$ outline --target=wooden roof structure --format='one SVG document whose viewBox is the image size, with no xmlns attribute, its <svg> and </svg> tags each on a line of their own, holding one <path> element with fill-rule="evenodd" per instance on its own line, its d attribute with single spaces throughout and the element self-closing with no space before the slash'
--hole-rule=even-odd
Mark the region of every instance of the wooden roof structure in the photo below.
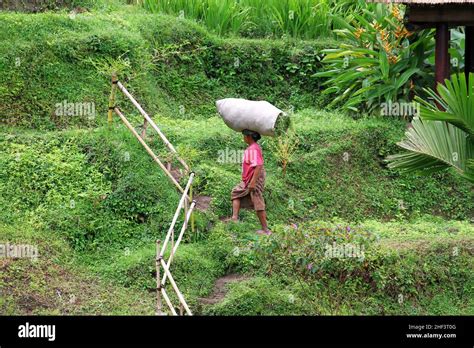
<svg viewBox="0 0 474 348">
<path fill-rule="evenodd" d="M 444 80 L 450 77 L 450 59 L 448 50 L 449 46 L 450 35 L 449 28 L 457 26 L 465 26 L 465 73 L 474 72 L 474 0 L 368 0 L 368 2 L 389 3 L 401 3 L 406 5 L 407 9 L 405 17 L 405 25 L 409 31 L 427 28 L 436 28 L 435 69 L 435 77 L 436 83 L 444 83 Z"/>
</svg>

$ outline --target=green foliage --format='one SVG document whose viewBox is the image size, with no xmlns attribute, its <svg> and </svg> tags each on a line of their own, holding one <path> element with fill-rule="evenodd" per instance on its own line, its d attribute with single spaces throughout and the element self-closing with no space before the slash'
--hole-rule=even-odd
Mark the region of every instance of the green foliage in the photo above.
<svg viewBox="0 0 474 348">
<path fill-rule="evenodd" d="M 153 216 L 160 216 L 165 213 L 169 212 L 168 206 L 173 206 L 177 197 L 170 184 L 168 189 L 165 185 L 157 185 L 156 181 L 159 177 L 155 175 L 145 175 L 147 173 L 133 172 L 121 178 L 117 184 L 114 191 L 109 195 L 105 201 L 105 206 L 118 216 L 128 219 L 144 222 Z M 161 181 L 164 178 L 160 177 Z"/>
<path fill-rule="evenodd" d="M 110 189 L 95 168 L 87 166 L 85 162 L 85 155 L 79 152 L 76 144 L 58 134 L 52 135 L 48 134 L 31 136 L 12 133 L 8 135 L 4 133 L 1 139 L 0 145 L 2 149 L 0 176 L 2 184 L 0 188 L 2 192 L 1 196 L 4 200 L 8 197 L 9 212 L 13 215 L 36 209 L 42 205 L 70 205 L 70 200 L 97 200 Z"/>
<path fill-rule="evenodd" d="M 285 134 L 279 136 L 270 143 L 273 150 L 280 163 L 283 177 L 286 175 L 286 171 L 288 164 L 292 162 L 295 158 L 295 152 L 297 147 L 299 143 L 299 140 L 293 129 L 291 129 Z"/>
<path fill-rule="evenodd" d="M 35 245 L 38 249 L 38 258 L 33 262 L 29 259 L 3 259 L 0 275 L 0 290 L 2 294 L 0 301 L 0 312 L 5 315 L 100 315 L 106 313 L 118 315 L 124 315 L 132 312 L 138 315 L 151 315 L 153 311 L 153 298 L 144 297 L 142 292 L 125 288 L 92 274 L 90 269 L 86 269 L 76 262 L 77 255 L 64 239 L 51 233 L 45 233 L 24 222 L 6 225 L 0 223 L 0 243 Z"/>
<path fill-rule="evenodd" d="M 197 21 L 219 35 L 239 35 L 247 37 L 264 37 L 278 38 L 284 36 L 303 39 L 313 39 L 323 36 L 331 36 L 332 25 L 331 14 L 346 14 L 352 11 L 359 11 L 363 2 L 323 0 L 266 0 L 265 2 L 257 0 L 242 0 L 238 1 L 228 0 L 176 0 L 172 1 L 160 0 L 141 0 L 145 9 L 152 13 L 164 13 Z"/>
<path fill-rule="evenodd" d="M 422 103 L 420 118 L 424 121 L 417 119 L 413 120 L 413 127 L 407 133 L 407 140 L 400 142 L 399 146 L 409 151 L 405 153 L 388 157 L 390 167 L 427 173 L 452 167 L 464 178 L 470 182 L 474 182 L 474 74 L 470 73 L 468 81 L 464 73 L 457 75 L 452 75 L 451 80 L 445 80 L 445 86 L 439 83 L 437 89 L 439 96 L 432 90 L 426 91 L 443 109 L 439 110 L 437 105 L 432 104 L 420 98 L 416 99 Z"/>
<path fill-rule="evenodd" d="M 343 29 L 335 31 L 341 36 L 342 40 L 338 48 L 323 50 L 326 55 L 323 61 L 326 71 L 317 73 L 312 76 L 319 78 L 324 77 L 329 79 L 323 84 L 328 87 L 323 93 L 336 96 L 328 106 L 339 106 L 357 112 L 380 113 L 381 103 L 386 102 L 409 102 L 415 93 L 421 92 L 422 87 L 432 83 L 431 76 L 425 72 L 430 71 L 425 62 L 432 52 L 433 47 L 432 32 L 428 31 L 423 31 L 419 33 L 411 33 L 404 28 L 401 10 L 395 3 L 389 7 L 379 3 L 375 11 L 364 10 L 362 15 L 356 14 L 348 20 L 337 16 L 335 19 Z M 402 114 L 398 116 L 414 116 Z"/>
<path fill-rule="evenodd" d="M 199 297 L 210 295 L 215 279 L 229 272 L 241 272 L 255 278 L 232 285 L 223 303 L 201 309 L 206 314 L 434 314 L 470 314 L 472 267 L 472 227 L 466 222 L 435 219 L 407 222 L 425 213 L 463 221 L 472 217 L 473 203 L 471 186 L 443 173 L 430 177 L 421 177 L 386 168 L 382 158 L 396 151 L 396 142 L 402 135 L 406 125 L 401 120 L 365 118 L 356 120 L 336 112 L 330 113 L 305 108 L 323 103 L 328 96 L 319 96 L 320 81 L 311 76 L 320 70 L 321 49 L 335 46 L 333 41 L 316 41 L 225 39 L 214 36 L 195 23 L 170 16 L 145 14 L 138 6 L 120 6 L 120 1 L 89 2 L 91 12 L 79 13 L 72 19 L 63 12 L 34 15 L 2 13 L 0 73 L 1 122 L 22 127 L 3 127 L 0 137 L 0 240 L 37 242 L 45 256 L 37 266 L 20 261 L 6 264 L 0 275 L 0 291 L 8 293 L 0 301 L 0 310 L 14 314 L 31 314 L 24 304 L 39 298 L 32 306 L 39 314 L 152 314 L 155 300 L 155 241 L 164 237 L 180 196 L 140 145 L 115 117 L 112 126 L 103 128 L 110 89 L 109 73 L 115 71 L 197 173 L 193 193 L 212 196 L 210 209 L 195 214 L 199 234 L 194 235 L 188 230 L 172 265 L 173 275 L 195 313 L 200 313 Z M 282 157 L 267 138 L 261 141 L 268 176 L 265 193 L 269 223 L 274 233 L 271 237 L 254 235 L 258 225 L 254 211 L 243 211 L 239 223 L 222 224 L 217 219 L 231 213 L 230 190 L 240 179 L 240 163 L 219 163 L 219 151 L 245 149 L 240 135 L 227 128 L 215 114 L 214 100 L 228 95 L 253 99 L 266 99 L 284 109 L 297 109 L 293 115 L 295 143 L 285 149 L 284 158 L 293 153 L 285 178 L 279 163 Z M 329 237 L 320 236 L 325 232 L 344 232 L 348 224 L 354 234 L 330 236 L 339 242 L 359 243 L 365 246 L 365 261 L 337 259 L 331 262 L 321 257 Z M 64 100 L 96 102 L 97 117 L 90 120 L 53 115 L 54 105 Z M 50 304 L 56 289 L 67 290 L 70 285 L 80 296 L 78 305 Z M 360 1 L 355 8 L 347 2 L 319 2 L 320 6 L 336 5 L 344 18 L 366 6 Z M 135 126 L 143 120 L 120 94 L 116 102 Z M 281 29 L 297 37 L 307 30 L 301 24 L 281 21 Z M 167 153 L 160 139 L 149 131 L 147 140 L 157 154 Z M 228 17 L 221 31 L 241 25 Z M 253 36 L 260 28 L 240 26 Z M 297 231 L 284 227 L 291 222 L 300 224 Z M 407 298 L 404 306 L 398 303 L 399 292 Z M 45 132 L 44 129 L 67 129 L 61 132 Z M 454 247 L 460 248 L 456 259 L 452 253 Z M 273 3 L 286 11 L 285 3 Z M 340 218 L 351 223 L 330 222 Z M 293 256 L 287 254 L 287 248 L 295 249 Z M 90 278 L 83 277 L 84 272 L 93 272 Z M 221 19 L 207 17 L 216 23 Z"/>
<path fill-rule="evenodd" d="M 302 106 L 318 104 L 323 101 L 314 91 L 319 88 L 318 80 L 309 77 L 319 69 L 322 49 L 334 44 L 328 41 L 312 42 L 253 40 L 234 39 L 224 40 L 217 38 L 193 23 L 164 15 L 144 15 L 140 13 L 124 12 L 120 16 L 109 14 L 97 16 L 82 12 L 72 19 L 65 13 L 47 13 L 30 16 L 23 14 L 1 13 L 1 19 L 4 24 L 0 37 L 5 43 L 1 48 L 0 69 L 0 111 L 4 124 L 45 129 L 77 127 L 93 127 L 104 124 L 110 85 L 110 73 L 118 70 L 119 77 L 148 112 L 189 119 L 207 117 L 215 114 L 214 101 L 228 95 L 253 99 L 265 99 L 283 108 L 292 105 Z M 80 114 L 71 116 L 61 114 L 56 110 L 63 101 L 70 103 L 92 103 L 95 107 L 95 113 L 89 117 Z M 119 94 L 117 102 L 127 115 L 133 109 L 128 101 Z M 49 81 L 46 89 L 42 83 L 45 79 Z"/>
<path fill-rule="evenodd" d="M 357 226 L 342 225 L 337 225 L 334 227 L 307 227 L 303 226 L 299 228 L 296 224 L 290 227 L 286 227 L 282 230 L 277 230 L 277 237 L 266 239 L 256 246 L 257 252 L 264 252 L 266 261 L 271 265 L 271 271 L 291 272 L 303 278 L 312 276 L 320 278 L 327 276 L 340 277 L 340 274 L 333 274 L 333 272 L 344 272 L 344 263 L 339 264 L 331 258 L 327 256 L 328 248 L 334 245 L 339 245 L 343 246 L 348 245 L 354 246 L 360 253 L 352 257 L 359 262 L 364 256 L 364 251 L 367 250 L 376 237 L 371 231 L 364 230 Z M 346 265 L 350 269 L 354 265 Z"/>
<path fill-rule="evenodd" d="M 281 314 L 328 313 L 332 314 L 365 313 L 375 314 L 409 312 L 411 305 L 423 313 L 425 307 L 430 307 L 423 299 L 435 295 L 440 284 L 445 284 L 446 290 L 459 301 L 458 305 L 468 311 L 470 292 L 467 282 L 472 276 L 472 255 L 469 246 L 472 242 L 473 230 L 469 224 L 449 224 L 438 221 L 421 220 L 413 225 L 390 223 L 369 222 L 358 225 L 343 223 L 314 222 L 276 228 L 272 236 L 259 238 L 251 247 L 252 252 L 260 256 L 255 267 L 262 269 L 270 280 L 265 279 L 267 290 L 260 289 L 260 279 L 233 286 L 228 296 L 222 303 L 207 309 L 208 314 L 275 314 L 274 309 L 283 307 Z M 328 253 L 328 246 L 344 246 L 349 244 L 358 248 L 358 254 L 344 251 L 334 254 Z M 325 306 L 325 292 L 330 296 L 332 310 Z M 366 298 L 364 309 L 357 298 Z M 266 308 L 268 301 L 273 304 Z M 258 301 L 254 296 L 258 293 Z"/>
<path fill-rule="evenodd" d="M 289 315 L 295 314 L 295 306 L 291 302 L 291 292 L 287 290 L 282 290 L 277 287 L 274 282 L 265 278 L 255 278 L 248 281 L 240 282 L 235 284 L 231 284 L 229 295 L 220 303 L 211 307 L 206 308 L 203 314 L 212 315 Z"/>
<path fill-rule="evenodd" d="M 17 11 L 35 12 L 51 10 L 58 10 L 62 8 L 71 6 L 73 1 L 67 0 L 40 0 L 33 2 L 26 2 L 16 0 L 12 1 L 9 1 L 5 3 L 2 3 L 2 10 Z"/>
<path fill-rule="evenodd" d="M 82 132 L 31 134 L 10 135 L 1 142 L 2 149 L 0 177 L 4 184 L 0 185 L 2 206 L 9 204 L 11 208 L 1 215 L 3 220 L 10 221 L 27 217 L 36 228 L 61 234 L 78 250 L 90 250 L 104 248 L 103 243 L 122 245 L 129 243 L 125 238 L 134 236 L 135 242 L 142 243 L 143 231 L 139 226 L 146 222 L 156 230 L 161 228 L 174 209 L 174 202 L 178 200 L 178 195 L 166 180 L 163 173 L 157 171 L 154 163 L 143 154 L 141 149 L 134 139 L 128 138 L 127 145 L 122 148 L 116 146 L 116 139 L 106 130 L 100 134 L 86 134 Z M 122 142 L 127 140 L 121 137 Z"/>
</svg>

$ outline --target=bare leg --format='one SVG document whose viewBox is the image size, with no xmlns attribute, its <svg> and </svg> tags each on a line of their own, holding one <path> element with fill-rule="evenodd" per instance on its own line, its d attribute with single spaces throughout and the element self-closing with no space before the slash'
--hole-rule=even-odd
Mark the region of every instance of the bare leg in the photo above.
<svg viewBox="0 0 474 348">
<path fill-rule="evenodd" d="M 262 211 L 256 211 L 256 213 L 259 219 L 262 226 L 262 230 L 265 231 L 269 230 L 268 229 L 266 217 L 266 211 L 264 210 L 260 210 Z"/>
<path fill-rule="evenodd" d="M 240 208 L 240 199 L 234 199 L 232 202 L 233 209 L 232 220 L 236 221 L 238 220 L 238 216 Z"/>
</svg>

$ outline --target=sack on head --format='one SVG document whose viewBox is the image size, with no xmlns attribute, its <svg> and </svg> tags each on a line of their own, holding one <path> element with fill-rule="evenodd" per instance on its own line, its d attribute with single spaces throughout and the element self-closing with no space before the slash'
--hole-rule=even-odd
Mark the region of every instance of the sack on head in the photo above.
<svg viewBox="0 0 474 348">
<path fill-rule="evenodd" d="M 217 110 L 223 119 L 226 125 L 235 131 L 240 132 L 245 129 L 252 130 L 266 136 L 275 136 L 277 123 L 283 124 L 283 127 L 288 128 L 288 122 L 277 122 L 278 118 L 286 116 L 284 112 L 266 101 L 252 101 L 244 99 L 234 98 L 227 98 L 216 101 Z M 281 131 L 286 131 L 286 129 L 282 129 Z"/>
</svg>

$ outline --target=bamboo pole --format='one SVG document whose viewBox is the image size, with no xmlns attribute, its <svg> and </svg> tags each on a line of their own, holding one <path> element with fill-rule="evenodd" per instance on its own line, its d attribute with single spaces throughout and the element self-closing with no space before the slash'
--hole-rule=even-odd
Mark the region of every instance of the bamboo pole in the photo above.
<svg viewBox="0 0 474 348">
<path fill-rule="evenodd" d="M 167 294 L 166 290 L 162 287 L 161 290 L 161 292 L 165 301 L 170 309 L 171 313 L 176 316 L 177 316 L 176 310 L 174 308 Z"/>
<path fill-rule="evenodd" d="M 114 110 L 119 116 L 127 127 L 133 134 L 143 146 L 149 154 L 154 160 L 154 161 L 158 163 L 161 168 L 173 183 L 180 191 L 184 193 L 183 189 L 180 185 L 174 178 L 159 159 L 153 152 L 150 148 L 140 136 L 129 122 L 116 106 Z"/>
<path fill-rule="evenodd" d="M 191 172 L 190 176 L 189 177 L 188 182 L 185 188 L 182 196 L 180 200 L 177 208 L 173 217 L 173 219 L 167 234 L 164 241 L 161 251 L 160 255 L 164 255 L 167 245 L 168 242 L 173 230 L 177 220 L 179 216 L 180 211 L 185 199 L 187 198 L 187 194 L 194 178 L 194 172 Z"/>
<path fill-rule="evenodd" d="M 182 240 L 185 231 L 188 226 L 188 223 L 197 202 L 193 201 L 187 214 L 182 227 L 175 246 L 173 253 L 174 254 L 179 246 L 179 245 Z"/>
<path fill-rule="evenodd" d="M 195 231 L 195 225 L 194 214 L 192 214 L 191 217 L 191 230 L 193 234 Z M 193 201 L 193 188 L 191 184 L 189 196 L 191 201 Z"/>
<path fill-rule="evenodd" d="M 189 173 L 190 170 L 186 162 L 179 157 L 176 150 L 159 128 L 155 123 L 149 116 L 135 99 L 122 84 L 121 82 L 118 82 L 117 85 L 119 89 L 123 92 L 139 111 L 145 119 L 159 135 L 160 137 L 171 152 L 173 152 L 178 160 Z"/>
<path fill-rule="evenodd" d="M 147 122 L 145 118 L 144 121 L 142 128 L 141 137 L 145 140 L 146 140 L 146 136 Z"/>
<path fill-rule="evenodd" d="M 162 311 L 161 292 L 161 285 L 160 266 L 161 268 L 160 261 L 161 255 L 159 254 L 160 252 L 160 240 L 156 240 L 156 261 L 155 259 L 156 266 L 156 283 L 157 289 L 156 287 L 157 302 L 157 306 L 156 315 L 162 315 Z"/>
<path fill-rule="evenodd" d="M 115 98 L 117 82 L 118 82 L 117 76 L 115 72 L 112 74 L 111 83 L 112 83 L 111 92 L 109 97 L 108 112 L 108 124 L 111 125 L 112 123 L 112 119 L 113 109 L 115 106 Z"/>
<path fill-rule="evenodd" d="M 191 202 L 187 199 L 185 199 L 184 206 L 184 215 L 186 218 L 189 208 L 189 202 Z"/>
<path fill-rule="evenodd" d="M 182 294 L 178 288 L 172 276 L 163 259 L 161 259 L 161 264 L 164 270 L 167 275 L 172 286 L 178 298 L 184 307 L 188 315 L 192 315 L 192 313 L 189 308 Z"/>
<path fill-rule="evenodd" d="M 188 213 L 185 218 L 184 222 L 174 248 L 172 247 L 168 260 L 166 263 L 167 267 L 169 268 L 173 259 L 174 255 L 176 252 L 178 247 L 181 242 L 188 224 L 191 215 L 196 203 L 197 202 L 193 201 L 190 207 L 190 209 Z M 168 275 L 164 274 L 161 283 L 164 285 L 166 281 L 167 276 Z"/>
<path fill-rule="evenodd" d="M 174 232 L 174 227 L 172 230 L 171 236 L 170 240 L 171 238 L 171 252 L 170 254 L 172 255 L 174 248 L 174 237 L 175 239 Z"/>
</svg>

